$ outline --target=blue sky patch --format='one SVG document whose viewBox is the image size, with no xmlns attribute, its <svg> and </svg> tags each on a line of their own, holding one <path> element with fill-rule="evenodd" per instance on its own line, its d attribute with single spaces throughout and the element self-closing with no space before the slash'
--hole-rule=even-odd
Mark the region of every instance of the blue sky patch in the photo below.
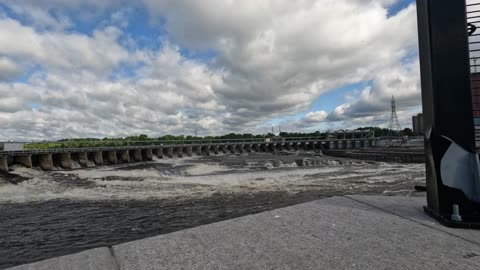
<svg viewBox="0 0 480 270">
<path fill-rule="evenodd" d="M 388 17 L 390 17 L 394 16 L 399 12 L 409 6 L 410 4 L 415 3 L 415 0 L 399 0 L 388 9 Z"/>
</svg>

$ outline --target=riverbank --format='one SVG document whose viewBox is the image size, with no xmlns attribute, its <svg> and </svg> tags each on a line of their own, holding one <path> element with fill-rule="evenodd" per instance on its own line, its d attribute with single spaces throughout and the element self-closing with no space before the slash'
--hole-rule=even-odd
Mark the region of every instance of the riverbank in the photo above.
<svg viewBox="0 0 480 270">
<path fill-rule="evenodd" d="M 10 270 L 42 269 L 61 270 L 67 265 L 72 268 L 137 270 L 135 269 L 463 269 L 478 269 L 480 265 L 480 232 L 473 230 L 445 228 L 422 212 L 422 207 L 426 202 L 425 197 L 352 195 L 333 197 L 211 224 L 177 232 L 112 246 L 106 246 L 63 257 L 58 257 L 32 264 L 16 267 Z"/>
</svg>

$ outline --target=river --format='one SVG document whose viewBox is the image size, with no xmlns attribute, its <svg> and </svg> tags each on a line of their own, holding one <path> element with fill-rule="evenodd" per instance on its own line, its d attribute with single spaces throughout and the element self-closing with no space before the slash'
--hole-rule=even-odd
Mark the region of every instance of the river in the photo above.
<svg viewBox="0 0 480 270">
<path fill-rule="evenodd" d="M 37 168 L 29 169 L 16 166 L 9 177 L 0 175 L 0 269 L 57 256 L 64 255 L 99 246 L 107 246 L 156 235 L 309 201 L 329 196 L 349 194 L 368 194 L 425 196 L 414 191 L 414 185 L 425 184 L 424 164 L 405 164 L 368 162 L 326 157 L 313 154 L 284 152 L 281 156 L 270 153 L 255 153 L 185 158 L 181 159 L 159 159 L 149 162 L 63 171 L 44 172 Z"/>
</svg>

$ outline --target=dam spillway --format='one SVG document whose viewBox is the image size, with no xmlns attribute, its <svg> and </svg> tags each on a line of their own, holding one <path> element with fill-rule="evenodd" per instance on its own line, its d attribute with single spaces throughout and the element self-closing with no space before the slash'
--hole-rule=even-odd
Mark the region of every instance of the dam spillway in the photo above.
<svg viewBox="0 0 480 270">
<path fill-rule="evenodd" d="M 354 148 L 366 148 L 375 146 L 376 139 L 370 138 L 361 138 L 357 139 L 313 140 L 284 141 L 280 142 L 227 142 L 196 144 L 180 144 L 158 145 L 134 146 L 102 147 L 80 148 L 67 148 L 36 150 L 8 151 L 0 151 L 0 171 L 8 172 L 10 166 L 15 165 L 23 166 L 28 168 L 39 167 L 45 171 L 50 171 L 56 168 L 67 170 L 71 170 L 77 165 L 83 168 L 97 166 L 148 161 L 152 161 L 155 155 L 159 159 L 188 157 L 195 155 L 214 155 L 231 153 L 232 154 L 240 154 L 252 152 L 277 152 L 287 150 L 298 150 L 318 152 L 325 150 L 345 149 Z"/>
</svg>

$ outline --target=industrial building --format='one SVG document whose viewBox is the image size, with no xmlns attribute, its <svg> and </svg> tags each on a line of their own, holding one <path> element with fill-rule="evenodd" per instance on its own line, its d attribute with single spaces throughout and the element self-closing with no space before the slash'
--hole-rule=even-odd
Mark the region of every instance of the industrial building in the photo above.
<svg viewBox="0 0 480 270">
<path fill-rule="evenodd" d="M 24 150 L 24 143 L 12 142 L 0 142 L 0 151 L 19 151 Z"/>
<path fill-rule="evenodd" d="M 413 133 L 416 134 L 423 134 L 424 132 L 424 128 L 423 113 L 419 113 L 416 115 L 412 116 L 412 125 Z"/>
<path fill-rule="evenodd" d="M 475 63 L 473 67 L 471 67 L 472 71 L 471 76 L 472 101 L 472 107 L 474 124 L 475 132 L 475 137 L 476 145 L 477 149 L 480 148 L 480 73 L 475 72 L 477 68 L 476 63 Z"/>
</svg>

